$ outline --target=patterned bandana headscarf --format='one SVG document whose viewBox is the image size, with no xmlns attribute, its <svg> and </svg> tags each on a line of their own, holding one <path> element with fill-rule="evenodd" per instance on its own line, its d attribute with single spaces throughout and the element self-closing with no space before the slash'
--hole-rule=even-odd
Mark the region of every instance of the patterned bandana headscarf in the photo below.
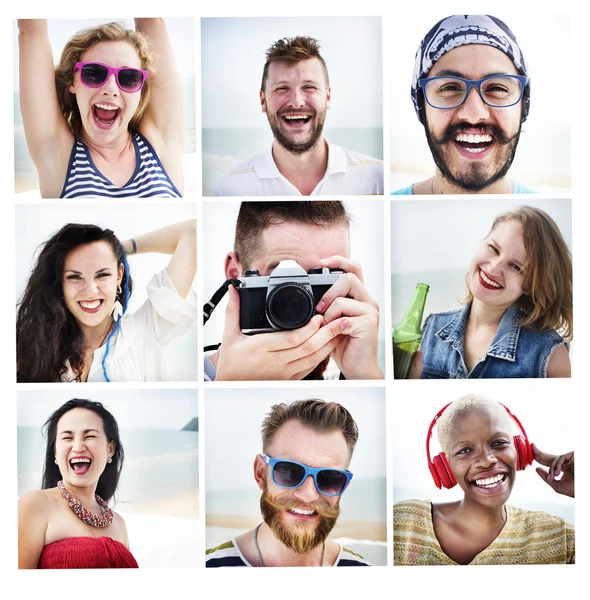
<svg viewBox="0 0 590 600">
<path fill-rule="evenodd" d="M 420 121 L 424 124 L 424 102 L 421 90 L 418 89 L 418 80 L 425 77 L 432 67 L 444 54 L 457 47 L 468 44 L 479 44 L 492 46 L 504 52 L 513 62 L 519 74 L 527 76 L 525 61 L 520 48 L 514 35 L 505 23 L 495 17 L 487 15 L 453 15 L 440 21 L 432 28 L 421 42 L 416 54 L 414 72 L 412 81 L 411 94 L 416 113 Z M 523 121 L 527 119 L 530 103 L 530 81 L 526 86 L 523 96 L 524 106 Z"/>
</svg>

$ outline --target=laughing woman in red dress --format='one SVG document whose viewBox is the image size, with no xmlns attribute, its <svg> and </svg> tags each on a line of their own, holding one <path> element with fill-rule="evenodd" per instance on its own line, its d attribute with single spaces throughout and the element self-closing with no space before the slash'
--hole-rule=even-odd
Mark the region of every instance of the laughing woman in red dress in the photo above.
<svg viewBox="0 0 590 600">
<path fill-rule="evenodd" d="M 53 413 L 45 424 L 47 442 L 42 489 L 27 493 L 19 500 L 19 568 L 59 569 L 78 568 L 137 568 L 138 564 L 129 549 L 129 542 L 124 520 L 107 505 L 116 491 L 123 463 L 123 448 L 119 439 L 118 425 L 112 414 L 101 403 L 73 398 Z"/>
</svg>

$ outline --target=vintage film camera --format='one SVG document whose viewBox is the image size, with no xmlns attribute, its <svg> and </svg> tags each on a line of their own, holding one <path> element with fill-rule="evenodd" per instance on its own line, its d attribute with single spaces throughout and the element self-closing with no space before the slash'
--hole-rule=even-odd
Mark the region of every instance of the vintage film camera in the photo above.
<svg viewBox="0 0 590 600">
<path fill-rule="evenodd" d="M 246 270 L 241 278 L 238 289 L 240 297 L 240 326 L 243 333 L 248 334 L 297 329 L 305 325 L 315 313 L 314 308 L 324 294 L 344 273 L 342 269 L 314 268 L 307 272 L 294 260 L 282 260 L 269 276 L 260 276 L 258 270 Z"/>
</svg>

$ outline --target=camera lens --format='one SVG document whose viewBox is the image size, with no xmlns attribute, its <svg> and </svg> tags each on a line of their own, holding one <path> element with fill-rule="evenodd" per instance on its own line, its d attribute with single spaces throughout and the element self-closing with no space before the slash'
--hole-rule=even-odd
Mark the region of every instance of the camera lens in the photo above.
<svg viewBox="0 0 590 600">
<path fill-rule="evenodd" d="M 301 327 L 307 323 L 313 315 L 314 309 L 314 301 L 313 297 L 305 287 L 295 283 L 284 283 L 273 289 L 268 296 L 266 304 L 266 309 L 267 317 L 272 326 L 277 329 L 286 330 L 291 330 Z"/>
</svg>

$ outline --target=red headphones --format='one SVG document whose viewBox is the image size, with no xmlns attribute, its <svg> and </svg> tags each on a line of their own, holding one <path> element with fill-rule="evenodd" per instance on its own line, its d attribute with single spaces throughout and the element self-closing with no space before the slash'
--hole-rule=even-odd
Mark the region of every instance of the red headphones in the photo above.
<svg viewBox="0 0 590 600">
<path fill-rule="evenodd" d="M 428 430 L 426 442 L 426 447 L 429 469 L 435 484 L 439 489 L 442 487 L 449 489 L 455 486 L 457 482 L 450 468 L 446 455 L 442 452 L 435 456 L 431 459 L 429 446 L 433 428 L 439 418 L 451 403 L 449 403 L 442 408 L 436 415 L 432 421 Z M 502 404 L 498 403 L 506 410 L 509 415 L 517 424 L 524 436 L 519 435 L 513 436 L 513 442 L 516 449 L 517 457 L 517 470 L 523 470 L 533 462 L 533 452 L 525 430 L 516 416 L 510 412 L 508 408 Z"/>
</svg>

